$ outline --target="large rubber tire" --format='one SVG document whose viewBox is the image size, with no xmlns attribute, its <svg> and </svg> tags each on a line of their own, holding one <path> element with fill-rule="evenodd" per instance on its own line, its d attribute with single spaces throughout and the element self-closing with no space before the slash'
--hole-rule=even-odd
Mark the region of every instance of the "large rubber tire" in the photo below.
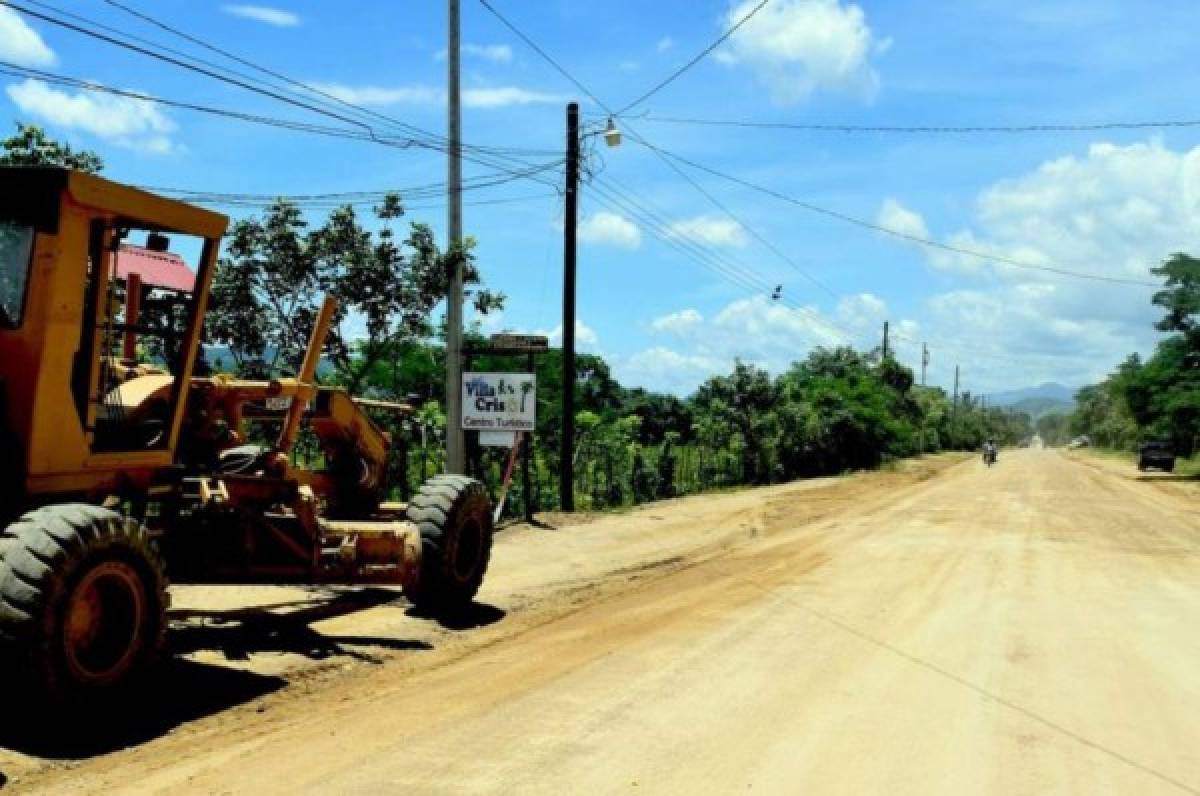
<svg viewBox="0 0 1200 796">
<path fill-rule="evenodd" d="M 433 613 L 457 610 L 468 605 L 476 595 L 485 576 L 491 552 L 493 531 L 491 502 L 483 484 L 465 476 L 441 475 L 427 481 L 410 503 L 407 517 L 418 525 L 422 543 L 420 572 L 416 583 L 406 588 L 406 596 L 420 609 Z"/>
<path fill-rule="evenodd" d="M 78 704 L 118 690 L 134 682 L 159 656 L 164 646 L 168 600 L 167 583 L 160 557 L 141 523 L 109 510 L 86 504 L 61 504 L 30 511 L 2 531 L 4 554 L 0 569 L 0 655 L 41 696 L 57 702 Z"/>
</svg>

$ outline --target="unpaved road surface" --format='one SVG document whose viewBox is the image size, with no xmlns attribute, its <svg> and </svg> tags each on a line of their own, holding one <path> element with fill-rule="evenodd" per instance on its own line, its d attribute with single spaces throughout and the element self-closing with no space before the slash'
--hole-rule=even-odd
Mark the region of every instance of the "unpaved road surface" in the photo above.
<svg viewBox="0 0 1200 796">
<path fill-rule="evenodd" d="M 30 741 L 9 726 L 0 739 L 7 791 L 217 793 L 731 793 L 1155 793 L 1200 792 L 1200 493 L 1195 484 L 1139 475 L 1115 463 L 1034 450 L 1004 453 L 992 470 L 971 459 L 941 457 L 878 473 L 676 501 L 559 530 L 521 528 L 502 534 L 478 610 L 448 627 L 414 616 L 388 591 L 178 589 L 173 643 L 186 654 L 155 704 L 88 748 Z"/>
</svg>

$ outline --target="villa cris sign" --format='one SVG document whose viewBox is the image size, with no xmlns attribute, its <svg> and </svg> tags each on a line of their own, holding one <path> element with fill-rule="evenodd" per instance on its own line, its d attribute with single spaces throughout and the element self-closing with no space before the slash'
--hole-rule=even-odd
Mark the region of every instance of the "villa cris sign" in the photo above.
<svg viewBox="0 0 1200 796">
<path fill-rule="evenodd" d="M 536 378 L 534 374 L 524 373 L 464 373 L 462 385 L 462 429 L 467 430 L 490 431 L 533 431 L 535 427 L 536 411 Z"/>
</svg>

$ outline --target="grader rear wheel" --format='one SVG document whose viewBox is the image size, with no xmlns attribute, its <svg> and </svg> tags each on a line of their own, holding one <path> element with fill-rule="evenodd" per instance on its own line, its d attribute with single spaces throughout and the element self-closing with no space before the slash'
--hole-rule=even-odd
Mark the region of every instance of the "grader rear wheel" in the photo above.
<svg viewBox="0 0 1200 796">
<path fill-rule="evenodd" d="M 159 557 L 142 525 L 111 511 L 86 504 L 53 505 L 27 513 L 4 531 L 4 556 L 0 563 L 0 638 L 7 648 L 0 654 L 17 665 L 33 687 L 56 701 L 71 701 L 94 697 L 129 684 L 159 656 L 164 642 L 166 625 L 167 583 Z"/>
<path fill-rule="evenodd" d="M 436 612 L 453 611 L 470 603 L 480 588 L 489 562 L 492 543 L 492 521 L 490 500 L 482 484 L 465 476 L 443 475 L 432 478 L 424 484 L 409 506 L 408 518 L 419 526 L 422 544 L 420 573 L 417 583 L 404 590 L 410 600 L 421 609 Z"/>
</svg>

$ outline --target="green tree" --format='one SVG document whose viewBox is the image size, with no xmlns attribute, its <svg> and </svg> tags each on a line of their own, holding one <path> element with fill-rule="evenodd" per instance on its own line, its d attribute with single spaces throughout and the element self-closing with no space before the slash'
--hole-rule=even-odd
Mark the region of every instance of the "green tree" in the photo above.
<svg viewBox="0 0 1200 796">
<path fill-rule="evenodd" d="M 48 137 L 42 128 L 17 122 L 17 134 L 0 143 L 0 165 L 11 166 L 59 166 L 90 173 L 99 173 L 104 169 L 104 163 L 100 156 L 93 152 L 72 150 L 68 144 L 58 142 Z"/>
<path fill-rule="evenodd" d="M 455 259 L 465 260 L 465 284 L 476 285 L 481 281 L 468 247 L 441 254 L 428 225 L 411 223 L 406 238 L 399 240 L 391 224 L 404 214 L 399 197 L 391 194 L 373 213 L 380 227 L 374 234 L 365 228 L 350 205 L 334 210 L 320 227 L 310 230 L 298 207 L 281 199 L 268 208 L 264 218 L 239 221 L 234 226 L 214 283 L 210 312 L 206 320 L 209 342 L 227 344 L 239 366 L 259 356 L 267 359 L 269 370 L 298 366 L 325 294 L 338 298 L 338 308 L 324 353 L 352 392 L 364 385 L 380 363 L 388 362 L 398 344 L 431 335 L 429 315 L 446 292 L 446 275 Z M 473 301 L 478 312 L 486 313 L 502 306 L 504 296 L 476 289 Z"/>
</svg>

